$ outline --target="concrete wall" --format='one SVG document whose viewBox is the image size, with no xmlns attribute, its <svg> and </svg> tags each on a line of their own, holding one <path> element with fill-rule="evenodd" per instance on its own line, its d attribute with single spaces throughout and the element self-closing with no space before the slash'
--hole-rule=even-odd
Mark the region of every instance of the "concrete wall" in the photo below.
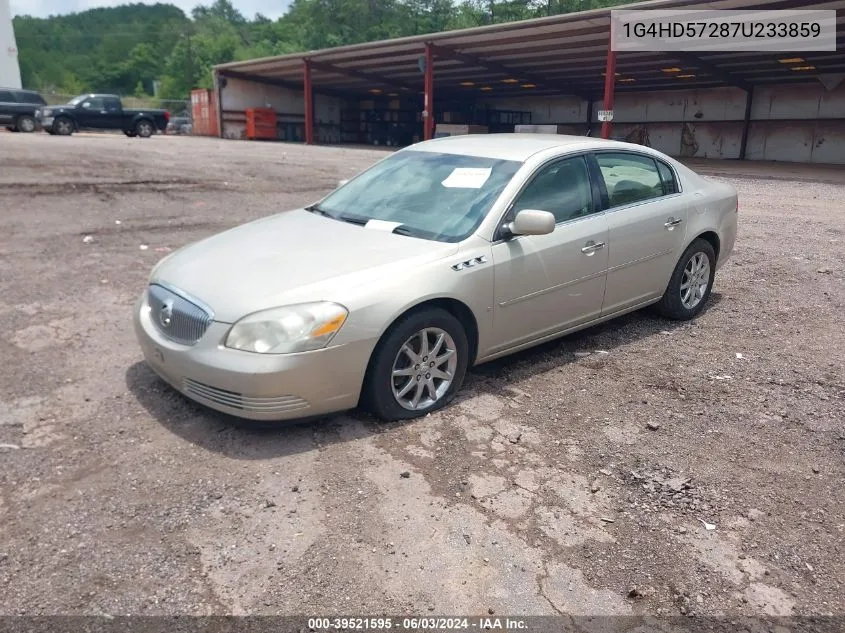
<svg viewBox="0 0 845 633">
<path fill-rule="evenodd" d="M 654 147 L 670 155 L 735 159 L 739 157 L 746 93 L 736 88 L 617 94 L 614 106 L 613 135 Z M 755 88 L 746 157 L 752 160 L 771 160 L 796 162 L 845 164 L 845 82 L 830 92 L 820 84 L 767 86 Z M 584 134 L 586 130 L 587 103 L 577 98 L 567 97 L 534 99 L 523 97 L 518 99 L 490 100 L 487 105 L 502 109 L 531 111 L 533 124 L 563 124 L 567 133 Z M 596 136 L 600 127 L 596 113 L 603 107 L 600 101 L 594 104 L 592 129 Z"/>
<path fill-rule="evenodd" d="M 300 122 L 304 121 L 304 93 L 286 88 L 238 79 L 226 78 L 226 86 L 221 88 L 221 108 L 223 115 L 223 138 L 245 139 L 246 126 L 241 115 L 246 108 L 260 107 L 271 107 L 278 113 L 279 121 Z M 315 94 L 314 99 L 315 120 L 318 142 L 339 142 L 339 131 L 336 135 L 325 129 L 320 129 L 320 124 L 340 124 L 340 113 L 344 103 L 342 99 Z"/>
</svg>

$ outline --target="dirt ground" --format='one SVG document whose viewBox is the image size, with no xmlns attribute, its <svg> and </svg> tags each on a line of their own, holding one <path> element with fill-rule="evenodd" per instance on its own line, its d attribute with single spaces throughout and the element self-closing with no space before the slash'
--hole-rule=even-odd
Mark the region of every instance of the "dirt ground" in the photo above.
<svg viewBox="0 0 845 633">
<path fill-rule="evenodd" d="M 0 135 L 0 614 L 267 614 L 540 615 L 569 614 L 738 615 L 845 614 L 845 327 L 845 169 L 695 161 L 693 166 L 734 183 L 740 194 L 740 233 L 733 258 L 718 275 L 709 307 L 696 321 L 677 325 L 640 312 L 525 353 L 474 369 L 457 403 L 435 415 L 404 424 L 379 424 L 360 412 L 268 430 L 247 429 L 176 394 L 144 366 L 132 332 L 131 309 L 154 263 L 167 251 L 234 225 L 305 203 L 383 155 L 381 151 L 163 137 L 144 140 L 107 136 Z"/>
</svg>

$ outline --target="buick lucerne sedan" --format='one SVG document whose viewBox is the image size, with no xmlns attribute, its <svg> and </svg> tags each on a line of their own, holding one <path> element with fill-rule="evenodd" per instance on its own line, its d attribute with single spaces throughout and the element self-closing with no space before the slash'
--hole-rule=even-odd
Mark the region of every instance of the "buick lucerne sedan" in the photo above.
<svg viewBox="0 0 845 633">
<path fill-rule="evenodd" d="M 672 158 L 644 146 L 585 137 L 505 134 L 447 137 L 419 143 L 392 153 L 315 203 L 250 222 L 179 249 L 158 262 L 134 309 L 135 330 L 146 361 L 162 379 L 191 399 L 234 416 L 260 420 L 303 418 L 362 407 L 385 421 L 422 416 L 449 403 L 461 386 L 468 368 L 647 306 L 669 319 L 687 320 L 699 314 L 709 299 L 715 275 L 733 251 L 738 221 L 738 195 L 732 186 L 703 177 Z"/>
</svg>

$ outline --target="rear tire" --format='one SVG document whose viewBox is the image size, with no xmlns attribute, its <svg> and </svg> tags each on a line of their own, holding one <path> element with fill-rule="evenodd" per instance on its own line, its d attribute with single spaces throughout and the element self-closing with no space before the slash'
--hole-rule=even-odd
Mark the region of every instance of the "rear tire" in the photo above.
<svg viewBox="0 0 845 633">
<path fill-rule="evenodd" d="M 711 292 L 715 275 L 716 259 L 714 248 L 709 242 L 701 238 L 697 238 L 687 248 L 677 263 L 662 299 L 655 306 L 657 311 L 661 316 L 675 320 L 689 320 L 695 317 L 702 311 L 708 300 Z"/>
<path fill-rule="evenodd" d="M 147 120 L 143 119 L 138 121 L 135 127 L 135 133 L 138 137 L 143 138 L 148 138 L 152 136 L 154 132 L 153 124 Z"/>
<path fill-rule="evenodd" d="M 469 363 L 469 345 L 464 327 L 452 314 L 440 308 L 426 308 L 405 317 L 391 327 L 382 338 L 374 351 L 364 384 L 362 403 L 373 415 L 385 421 L 405 420 L 423 416 L 450 403 L 463 383 Z"/>
<path fill-rule="evenodd" d="M 21 115 L 17 117 L 15 128 L 19 131 L 25 133 L 30 133 L 34 132 L 36 128 L 36 124 L 35 120 L 32 116 L 26 115 Z"/>
</svg>

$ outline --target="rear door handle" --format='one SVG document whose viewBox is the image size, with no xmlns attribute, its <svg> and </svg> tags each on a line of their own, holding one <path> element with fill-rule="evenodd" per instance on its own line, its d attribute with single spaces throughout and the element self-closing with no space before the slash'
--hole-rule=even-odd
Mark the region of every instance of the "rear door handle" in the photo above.
<svg viewBox="0 0 845 633">
<path fill-rule="evenodd" d="M 581 250 L 581 252 L 589 256 L 593 254 L 596 251 L 604 247 L 606 243 L 602 242 L 597 243 L 591 240 L 587 242 L 585 246 Z"/>
<path fill-rule="evenodd" d="M 676 226 L 682 223 L 683 220 L 679 218 L 680 219 L 675 219 L 674 217 L 670 217 L 666 223 L 664 225 L 667 229 L 671 230 Z"/>
</svg>

